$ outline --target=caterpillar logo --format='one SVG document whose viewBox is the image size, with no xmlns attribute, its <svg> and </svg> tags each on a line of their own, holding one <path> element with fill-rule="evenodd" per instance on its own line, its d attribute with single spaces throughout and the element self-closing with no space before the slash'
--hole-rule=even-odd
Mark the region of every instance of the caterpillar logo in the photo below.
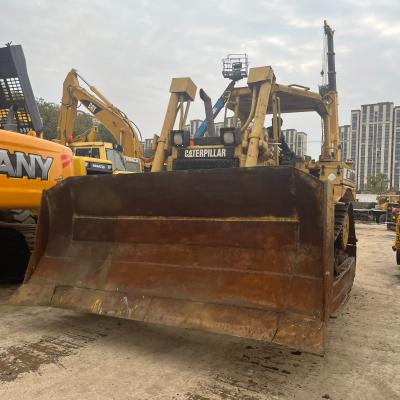
<svg viewBox="0 0 400 400">
<path fill-rule="evenodd" d="M 203 148 L 205 149 L 199 148 L 201 149 L 191 149 L 185 150 L 184 157 L 187 158 L 223 158 L 227 156 L 226 153 L 226 149 L 222 148 Z"/>
<path fill-rule="evenodd" d="M 53 162 L 54 158 L 50 157 L 45 158 L 40 155 L 34 154 L 26 154 L 22 152 L 16 151 L 12 153 L 5 149 L 0 149 L 0 174 L 6 175 L 7 177 L 14 178 L 19 178 L 26 177 L 29 179 L 35 179 L 48 180 L 48 176 L 50 168 Z"/>
<path fill-rule="evenodd" d="M 86 100 L 81 100 L 81 104 L 83 104 L 92 114 L 96 114 L 101 111 L 103 109 L 96 104 L 90 101 Z"/>
<path fill-rule="evenodd" d="M 216 148 L 210 147 L 200 147 L 198 148 L 193 148 L 181 149 L 183 148 L 178 149 L 178 158 L 188 159 L 207 158 L 234 158 L 234 151 L 235 151 L 233 147 L 229 148 L 215 147 Z"/>
</svg>

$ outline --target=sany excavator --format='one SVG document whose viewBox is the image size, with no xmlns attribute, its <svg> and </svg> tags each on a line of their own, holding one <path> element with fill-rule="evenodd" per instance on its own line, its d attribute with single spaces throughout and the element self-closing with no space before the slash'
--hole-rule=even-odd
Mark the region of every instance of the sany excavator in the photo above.
<svg viewBox="0 0 400 400">
<path fill-rule="evenodd" d="M 37 213 L 43 191 L 50 188 L 70 176 L 106 173 L 112 174 L 111 162 L 87 157 L 75 157 L 68 147 L 40 138 L 43 126 L 28 75 L 23 49 L 20 45 L 8 45 L 0 49 L 0 255 L 0 283 L 22 282 L 35 238 Z"/>
<path fill-rule="evenodd" d="M 25 279 L 14 300 L 20 304 L 36 304 L 75 309 L 97 314 L 215 332 L 273 342 L 312 352 L 323 353 L 326 336 L 326 325 L 329 317 L 337 312 L 348 297 L 355 276 L 356 242 L 351 203 L 354 199 L 354 177 L 351 164 L 340 161 L 337 142 L 338 128 L 333 42 L 333 32 L 326 23 L 324 28 L 329 50 L 328 84 L 318 93 L 297 86 L 279 84 L 271 67 L 265 66 L 249 69 L 246 86 L 233 89 L 225 106 L 234 114 L 234 127 L 221 129 L 220 135 L 191 138 L 184 130 L 188 108 L 196 93 L 196 87 L 190 78 L 174 78 L 170 88 L 171 94 L 152 167 L 152 173 L 143 174 L 73 178 L 46 192 L 42 203 L 36 248 Z M 281 113 L 315 111 L 323 120 L 323 144 L 320 160 L 308 163 L 295 159 L 289 165 L 279 135 Z M 272 129 L 264 129 L 267 114 L 272 114 Z M 209 114 L 208 132 L 213 122 Z"/>
<path fill-rule="evenodd" d="M 62 143 L 68 145 L 76 156 L 88 156 L 111 161 L 115 172 L 125 171 L 136 172 L 143 172 L 143 157 L 140 139 L 134 125 L 125 114 L 110 102 L 95 86 L 91 85 L 73 68 L 66 76 L 63 86 L 63 92 L 60 113 L 58 123 L 58 140 Z M 112 135 L 118 144 L 114 144 L 100 141 L 96 141 L 97 137 L 97 131 L 95 126 L 87 136 L 81 136 L 74 139 L 72 135 L 79 104 L 81 104 L 95 117 L 97 121 L 102 123 L 105 127 Z M 89 90 L 85 89 L 79 82 L 79 78 L 88 86 Z"/>
</svg>

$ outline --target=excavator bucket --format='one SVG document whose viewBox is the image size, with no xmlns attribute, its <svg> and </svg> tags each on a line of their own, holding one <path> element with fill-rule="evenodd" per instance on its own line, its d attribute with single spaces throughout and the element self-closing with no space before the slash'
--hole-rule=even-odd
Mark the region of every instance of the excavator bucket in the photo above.
<svg viewBox="0 0 400 400">
<path fill-rule="evenodd" d="M 44 193 L 40 214 L 36 246 L 23 284 L 14 297 L 15 303 L 60 307 L 98 314 L 186 328 L 191 328 L 279 343 L 301 350 L 317 353 L 323 353 L 326 323 L 332 311 L 331 305 L 341 303 L 349 292 L 354 275 L 354 267 L 338 286 L 333 279 L 333 226 L 334 210 L 331 185 L 291 167 L 259 167 L 250 169 L 246 168 L 167 172 L 144 174 L 78 177 L 70 178 Z"/>
</svg>

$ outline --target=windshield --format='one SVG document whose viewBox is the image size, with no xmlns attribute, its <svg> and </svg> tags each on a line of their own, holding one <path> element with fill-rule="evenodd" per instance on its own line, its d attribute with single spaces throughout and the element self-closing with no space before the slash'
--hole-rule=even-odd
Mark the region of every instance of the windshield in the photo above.
<svg viewBox="0 0 400 400">
<path fill-rule="evenodd" d="M 106 149 L 107 159 L 111 161 L 113 166 L 113 169 L 116 170 L 125 171 L 126 169 L 123 158 L 121 153 L 113 149 Z"/>
<path fill-rule="evenodd" d="M 129 161 L 125 160 L 125 163 L 127 171 L 137 173 L 141 172 L 140 169 L 140 163 L 137 161 Z"/>
<path fill-rule="evenodd" d="M 88 157 L 95 158 L 100 158 L 100 153 L 99 148 L 85 147 L 79 147 L 81 148 L 77 148 L 73 149 L 76 156 Z"/>
</svg>

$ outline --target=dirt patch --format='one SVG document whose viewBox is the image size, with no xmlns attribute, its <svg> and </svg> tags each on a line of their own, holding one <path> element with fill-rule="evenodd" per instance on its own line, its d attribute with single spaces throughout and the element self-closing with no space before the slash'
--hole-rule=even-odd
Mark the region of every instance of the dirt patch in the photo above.
<svg viewBox="0 0 400 400">
<path fill-rule="evenodd" d="M 67 332 L 61 336 L 57 337 L 45 336 L 38 341 L 17 346 L 13 346 L 9 347 L 4 351 L 0 353 L 0 382 L 9 382 L 14 380 L 23 373 L 38 371 L 41 366 L 47 364 L 55 364 L 62 365 L 60 361 L 63 357 L 69 356 L 75 354 L 89 343 L 96 341 L 98 338 L 107 336 L 107 331 L 101 332 L 87 332 L 84 334 L 81 332 Z"/>
</svg>

